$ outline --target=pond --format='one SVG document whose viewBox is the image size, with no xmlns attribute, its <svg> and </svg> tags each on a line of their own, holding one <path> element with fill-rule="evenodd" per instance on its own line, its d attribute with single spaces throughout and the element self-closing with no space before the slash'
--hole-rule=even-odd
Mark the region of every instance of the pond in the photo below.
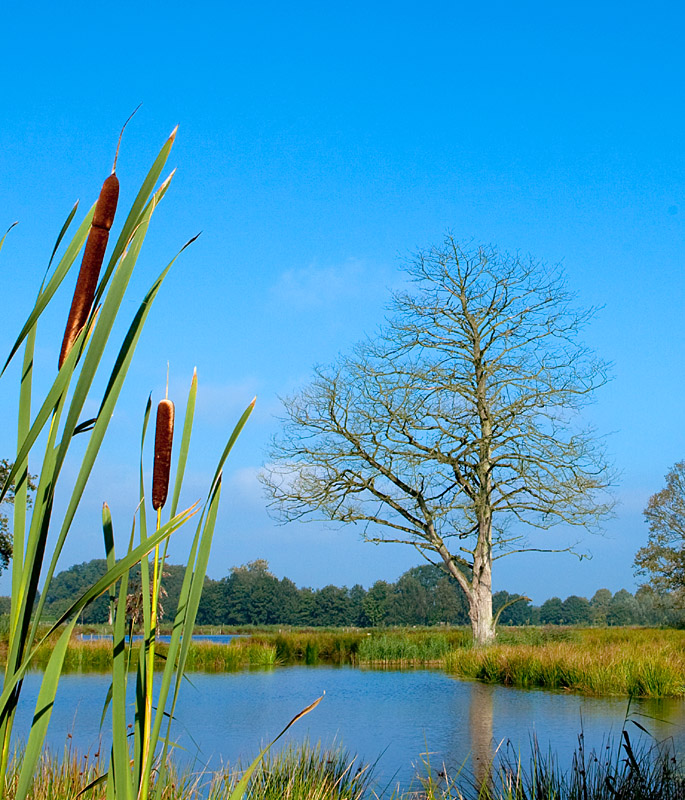
<svg viewBox="0 0 685 800">
<path fill-rule="evenodd" d="M 298 712 L 326 691 L 324 701 L 290 730 L 284 741 L 321 740 L 324 745 L 341 744 L 367 762 L 377 761 L 376 772 L 380 788 L 399 782 L 407 790 L 421 764 L 421 754 L 429 753 L 432 766 L 455 768 L 470 758 L 468 767 L 478 772 L 478 764 L 489 761 L 497 744 L 526 758 L 534 735 L 543 751 L 553 750 L 562 766 L 568 766 L 582 727 L 587 748 L 600 748 L 608 735 L 618 739 L 629 706 L 626 698 L 594 698 L 514 689 L 458 680 L 438 671 L 377 671 L 348 667 L 313 667 L 295 666 L 266 671 L 215 674 L 191 673 L 180 695 L 175 736 L 185 750 L 176 750 L 179 759 L 216 768 L 227 762 L 250 760 Z M 63 675 L 48 734 L 48 745 L 61 751 L 68 733 L 79 751 L 96 751 L 100 735 L 99 721 L 110 678 L 100 674 Z M 632 716 L 660 739 L 673 737 L 677 751 L 685 753 L 685 704 L 681 701 L 633 701 L 629 709 Z M 25 701 L 14 730 L 21 735 L 28 731 L 32 710 Z M 40 674 L 26 676 L 24 700 L 36 700 Z M 630 726 L 631 737 L 640 733 L 635 726 Z M 107 745 L 106 727 L 102 741 Z"/>
<path fill-rule="evenodd" d="M 193 641 L 202 642 L 207 642 L 217 644 L 229 644 L 233 639 L 244 638 L 243 634 L 201 634 L 195 633 L 191 636 Z M 81 634 L 79 638 L 82 641 L 112 641 L 112 635 L 94 634 Z M 167 634 L 159 634 L 155 637 L 157 642 L 170 643 L 172 637 Z M 134 641 L 142 641 L 144 637 L 140 634 L 136 634 L 132 637 Z"/>
</svg>

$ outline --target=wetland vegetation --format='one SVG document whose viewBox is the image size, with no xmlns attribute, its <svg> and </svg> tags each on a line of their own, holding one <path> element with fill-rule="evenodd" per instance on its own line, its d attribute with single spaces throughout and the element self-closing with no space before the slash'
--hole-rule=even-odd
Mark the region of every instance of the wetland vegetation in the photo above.
<svg viewBox="0 0 685 800">
<path fill-rule="evenodd" d="M 293 665 L 348 665 L 378 668 L 436 668 L 460 678 L 523 688 L 539 688 L 598 696 L 685 697 L 685 631 L 643 628 L 579 628 L 550 626 L 502 629 L 495 644 L 485 648 L 474 647 L 469 629 L 462 628 L 317 629 L 237 627 L 233 632 L 243 634 L 227 644 L 198 640 L 191 644 L 186 658 L 189 671 L 222 672 Z M 105 634 L 105 628 L 88 626 L 78 630 L 66 651 L 64 666 L 66 672 L 109 671 L 112 661 L 112 644 L 107 638 L 85 641 L 80 638 L 80 632 Z M 34 663 L 37 668 L 46 665 L 53 649 L 47 643 L 37 653 Z M 157 647 L 158 668 L 162 666 L 169 646 L 159 641 Z M 141 645 L 134 641 L 133 654 L 135 659 Z M 204 627 L 205 632 L 218 629 Z"/>
</svg>

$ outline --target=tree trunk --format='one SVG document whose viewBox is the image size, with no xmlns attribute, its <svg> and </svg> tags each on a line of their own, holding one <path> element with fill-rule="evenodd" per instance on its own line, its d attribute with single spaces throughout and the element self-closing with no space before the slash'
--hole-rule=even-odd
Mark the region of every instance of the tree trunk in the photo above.
<svg viewBox="0 0 685 800">
<path fill-rule="evenodd" d="M 486 645 L 492 643 L 495 637 L 492 608 L 491 571 L 491 565 L 483 565 L 479 578 L 474 575 L 472 592 L 468 595 L 469 609 L 469 615 L 471 622 L 474 643 L 478 645 Z"/>
</svg>

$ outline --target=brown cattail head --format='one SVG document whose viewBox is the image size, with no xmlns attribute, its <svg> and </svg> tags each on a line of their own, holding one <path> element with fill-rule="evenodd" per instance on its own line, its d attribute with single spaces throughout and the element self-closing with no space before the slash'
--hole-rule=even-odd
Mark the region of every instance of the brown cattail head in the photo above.
<svg viewBox="0 0 685 800">
<path fill-rule="evenodd" d="M 105 180 L 98 199 L 90 229 L 65 331 L 57 368 L 61 368 L 89 314 L 92 306 L 100 271 L 107 245 L 109 232 L 113 222 L 119 196 L 119 181 L 114 173 Z"/>
<path fill-rule="evenodd" d="M 105 228 L 108 232 L 112 225 L 117 205 L 119 193 L 119 182 L 116 174 L 111 174 L 104 182 L 95 210 L 92 223 L 93 227 Z"/>
<path fill-rule="evenodd" d="M 155 510 L 161 509 L 165 504 L 168 492 L 174 425 L 174 405 L 172 401 L 165 399 L 158 404 L 156 421 L 155 448 L 152 491 L 152 505 Z"/>
</svg>

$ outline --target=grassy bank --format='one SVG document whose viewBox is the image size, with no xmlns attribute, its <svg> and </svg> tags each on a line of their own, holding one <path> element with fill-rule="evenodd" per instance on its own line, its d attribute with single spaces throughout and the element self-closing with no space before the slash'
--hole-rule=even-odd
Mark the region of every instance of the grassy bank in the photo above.
<svg viewBox="0 0 685 800">
<path fill-rule="evenodd" d="M 266 642 L 253 642 L 248 639 L 241 639 L 230 646 L 208 642 L 197 642 L 190 646 L 186 663 L 186 670 L 196 672 L 228 672 L 246 669 L 272 667 L 278 662 L 276 648 L 273 644 Z M 107 672 L 112 668 L 112 643 L 106 640 L 96 641 L 83 641 L 75 638 L 68 646 L 64 663 L 64 672 Z M 39 650 L 34 662 L 35 667 L 43 669 L 47 664 L 53 648 L 46 646 Z M 163 643 L 156 643 L 156 663 L 159 668 L 163 667 L 168 651 L 168 646 Z M 137 642 L 133 644 L 133 654 L 132 663 L 137 663 L 137 658 L 141 643 Z"/>
<path fill-rule="evenodd" d="M 373 765 L 365 764 L 341 748 L 326 750 L 319 744 L 292 745 L 276 755 L 265 758 L 248 784 L 244 800 L 683 800 L 685 796 L 685 779 L 671 751 L 665 746 L 635 747 L 625 735 L 618 747 L 608 745 L 597 752 L 585 752 L 582 735 L 569 769 L 560 768 L 555 758 L 535 749 L 527 765 L 504 754 L 493 763 L 489 777 L 481 776 L 477 779 L 462 766 L 451 770 L 449 766 L 424 763 L 425 768 L 409 789 L 380 788 L 374 777 Z M 31 800 L 64 800 L 79 796 L 86 800 L 106 800 L 106 786 L 85 789 L 105 768 L 102 760 L 77 755 L 67 748 L 60 757 L 44 752 L 39 762 L 30 794 Z M 160 786 L 152 785 L 164 800 L 227 800 L 241 774 L 239 767 L 213 774 L 182 772 L 171 764 Z M 14 800 L 21 755 L 15 755 L 4 778 L 7 800 Z"/>
<path fill-rule="evenodd" d="M 499 644 L 487 649 L 453 649 L 444 659 L 444 669 L 460 677 L 517 687 L 572 691 L 593 695 L 622 695 L 646 697 L 685 697 L 685 638 L 680 631 L 625 630 L 585 630 L 573 632 L 568 641 L 547 642 L 539 644 Z"/>
<path fill-rule="evenodd" d="M 193 671 L 219 672 L 293 664 L 345 664 L 378 668 L 439 668 L 459 677 L 518 687 L 578 692 L 593 695 L 616 695 L 650 697 L 685 697 L 685 631 L 636 628 L 502 628 L 496 645 L 481 649 L 472 647 L 470 634 L 465 629 L 288 629 L 249 629 L 250 635 L 235 639 L 228 645 L 200 641 L 191 645 L 186 669 Z M 111 665 L 111 644 L 107 641 L 83 641 L 74 638 L 68 649 L 64 665 L 67 671 L 107 671 Z M 40 651 L 36 666 L 46 665 L 50 649 Z M 160 665 L 166 654 L 166 647 L 162 643 L 158 647 Z"/>
</svg>

